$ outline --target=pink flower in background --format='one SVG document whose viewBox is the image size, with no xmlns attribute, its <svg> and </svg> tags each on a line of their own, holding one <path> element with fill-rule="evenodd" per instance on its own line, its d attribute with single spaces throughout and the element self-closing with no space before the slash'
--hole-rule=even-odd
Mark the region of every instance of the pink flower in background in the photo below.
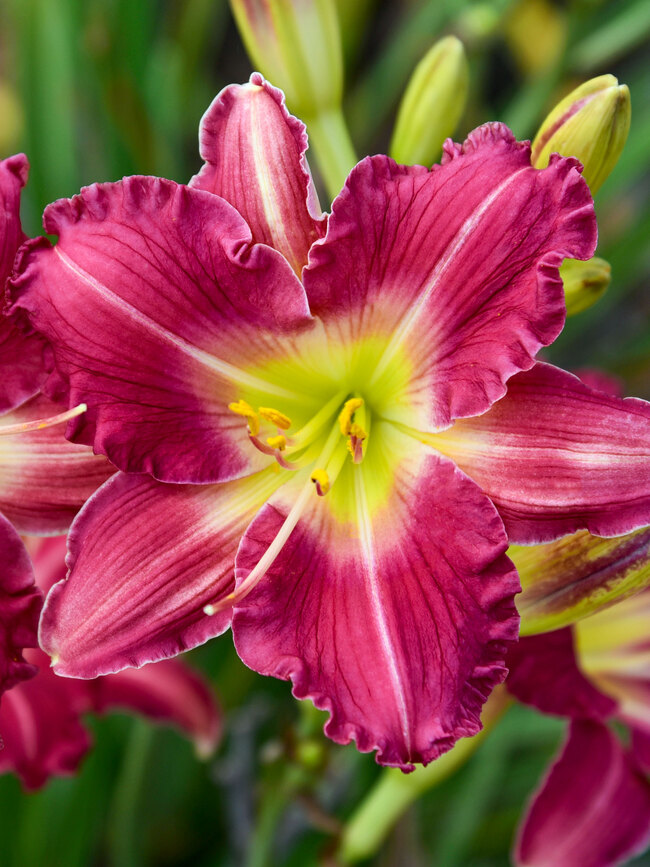
<svg viewBox="0 0 650 867">
<path fill-rule="evenodd" d="M 213 694 L 207 684 L 187 666 L 173 660 L 95 680 L 81 681 L 57 677 L 51 670 L 48 657 L 36 647 L 36 626 L 44 592 L 65 575 L 65 539 L 61 537 L 42 540 L 30 539 L 30 545 L 37 581 L 36 586 L 27 554 L 21 541 L 9 524 L 3 522 L 0 526 L 0 544 L 3 566 L 0 576 L 0 729 L 3 744 L 0 753 L 0 772 L 15 772 L 27 789 L 40 788 L 50 777 L 74 773 L 91 745 L 89 734 L 82 724 L 82 714 L 117 709 L 135 711 L 155 720 L 172 725 L 194 740 L 199 754 L 207 756 L 214 748 L 220 736 L 220 717 Z"/>
<path fill-rule="evenodd" d="M 415 762 L 428 762 L 480 727 L 479 710 L 493 686 L 504 678 L 506 646 L 517 636 L 516 574 L 505 554 L 507 539 L 524 543 L 545 541 L 580 528 L 607 535 L 627 532 L 650 521 L 650 406 L 593 391 L 567 372 L 533 360 L 539 348 L 554 341 L 564 323 L 564 294 L 557 268 L 565 257 L 589 258 L 597 240 L 592 201 L 574 160 L 555 157 L 543 172 L 530 167 L 529 148 L 498 123 L 479 128 L 462 146 L 447 143 L 441 166 L 407 168 L 383 156 L 364 159 L 351 173 L 328 218 L 320 215 L 305 159 L 305 128 L 287 113 L 280 93 L 254 74 L 249 85 L 226 87 L 203 117 L 200 140 L 205 166 L 188 187 L 157 178 L 137 177 L 91 187 L 46 209 L 45 229 L 60 238 L 54 247 L 43 238 L 24 245 L 10 287 L 12 310 L 50 341 L 56 366 L 45 389 L 89 410 L 69 424 L 68 435 L 108 456 L 121 470 L 90 499 L 70 531 L 69 578 L 52 589 L 44 612 L 40 638 L 58 673 L 87 678 L 167 657 L 231 628 L 238 652 L 250 668 L 292 681 L 294 694 L 330 711 L 325 733 L 340 743 L 355 739 L 361 750 L 378 749 L 378 761 L 408 769 Z"/>
</svg>

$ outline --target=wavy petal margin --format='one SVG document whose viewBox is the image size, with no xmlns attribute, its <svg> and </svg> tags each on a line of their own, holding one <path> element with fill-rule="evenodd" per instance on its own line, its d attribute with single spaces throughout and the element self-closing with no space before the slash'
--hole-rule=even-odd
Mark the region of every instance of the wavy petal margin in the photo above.
<svg viewBox="0 0 650 867">
<path fill-rule="evenodd" d="M 505 554 L 505 536 L 495 509 L 476 487 L 448 461 L 401 434 L 381 432 L 382 422 L 374 426 L 372 437 L 390 441 L 390 461 L 373 446 L 360 466 L 349 463 L 325 499 L 312 494 L 297 525 L 264 577 L 233 614 L 233 635 L 238 653 L 245 663 L 260 673 L 293 681 L 293 694 L 331 712 L 324 732 L 339 744 L 355 740 L 360 751 L 378 750 L 377 762 L 411 771 L 414 762 L 428 763 L 450 748 L 459 737 L 474 735 L 480 728 L 480 710 L 491 689 L 505 677 L 504 656 L 508 643 L 517 637 L 518 621 L 512 600 L 519 587 L 516 574 Z M 260 513 L 244 536 L 237 557 L 237 581 L 241 584 L 267 550 L 290 511 L 298 482 L 282 488 Z M 374 495 L 381 478 L 396 473 L 388 497 Z M 350 513 L 350 497 L 358 510 Z"/>
<path fill-rule="evenodd" d="M 481 417 L 458 421 L 449 432 L 429 438 L 431 443 L 454 460 L 485 492 L 495 504 L 504 521 L 511 542 L 521 544 L 543 543 L 582 529 L 606 537 L 629 533 L 650 523 L 650 403 L 633 398 L 621 399 L 589 388 L 573 375 L 545 363 L 537 363 L 533 368 L 508 380 L 508 394 Z"/>
<path fill-rule="evenodd" d="M 519 832 L 513 860 L 518 867 L 612 867 L 623 862 L 644 848 L 650 838 L 650 783 L 612 733 L 602 724 L 580 720 L 572 722 L 567 743 L 531 803 Z"/>
<path fill-rule="evenodd" d="M 11 409 L 34 395 L 39 389 L 46 376 L 44 361 L 44 344 L 39 336 L 24 334 L 7 318 L 0 311 L 0 412 Z M 0 298 L 3 297 L 5 282 L 11 274 L 16 252 L 25 239 L 20 220 L 20 203 L 21 191 L 27 180 L 29 165 L 25 154 L 18 154 L 0 161 Z"/>
<path fill-rule="evenodd" d="M 42 594 L 35 585 L 33 569 L 27 552 L 15 528 L 0 514 L 0 603 L 0 695 L 21 681 L 33 677 L 36 672 L 35 667 L 23 657 L 23 649 L 37 646 L 37 626 L 42 603 Z"/>
<path fill-rule="evenodd" d="M 234 206 L 250 226 L 254 241 L 266 244 L 283 254 L 298 276 L 306 264 L 311 244 L 325 234 L 326 220 L 320 213 L 316 192 L 305 156 L 308 145 L 304 124 L 288 113 L 283 93 L 271 85 L 258 73 L 253 73 L 248 84 L 228 86 L 219 93 L 202 118 L 199 133 L 200 154 L 205 161 L 203 168 L 190 182 L 190 186 L 217 194 Z"/>
<path fill-rule="evenodd" d="M 34 327 L 52 342 L 58 372 L 67 384 L 69 405 L 88 404 L 88 412 L 69 423 L 67 435 L 104 453 L 121 470 L 149 473 L 160 480 L 182 483 L 208 483 L 246 475 L 268 463 L 268 459 L 251 447 L 244 424 L 227 409 L 243 385 L 261 385 L 245 369 L 274 355 L 278 339 L 312 325 L 304 290 L 283 256 L 263 245 L 252 245 L 250 229 L 232 206 L 217 196 L 155 177 L 132 177 L 115 184 L 94 184 L 72 199 L 55 202 L 44 211 L 45 230 L 60 237 L 54 248 L 44 239 L 24 245 L 17 267 L 18 274 L 8 285 L 14 311 L 24 311 Z M 53 378 L 46 389 L 58 396 L 62 383 Z M 274 393 L 294 395 L 281 386 Z"/>
<path fill-rule="evenodd" d="M 210 617 L 203 612 L 204 607 L 221 599 L 234 589 L 234 558 L 241 535 L 277 483 L 277 475 L 273 472 L 217 486 L 164 485 L 146 477 L 118 473 L 89 500 L 71 528 L 69 539 L 69 578 L 53 587 L 46 601 L 40 625 L 40 645 L 52 656 L 55 672 L 66 676 L 90 678 L 173 656 L 224 632 L 230 624 L 230 608 Z"/>
<path fill-rule="evenodd" d="M 320 316 L 336 340 L 349 342 L 360 336 L 385 338 L 374 367 L 371 385 L 389 374 L 393 359 L 403 352 L 413 368 L 409 386 L 386 417 L 426 432 L 448 427 L 454 418 L 478 415 L 506 393 L 506 379 L 533 364 L 534 353 L 557 338 L 565 319 L 565 301 L 558 269 L 564 257 L 586 259 L 592 255 L 597 238 L 592 199 L 575 160 L 556 157 L 543 172 L 530 167 L 530 149 L 501 124 L 488 124 L 474 131 L 462 147 L 447 144 L 443 164 L 428 171 L 422 167 L 404 168 L 383 155 L 364 159 L 352 171 L 341 194 L 334 201 L 325 239 L 314 244 L 303 278 L 313 314 Z"/>
</svg>

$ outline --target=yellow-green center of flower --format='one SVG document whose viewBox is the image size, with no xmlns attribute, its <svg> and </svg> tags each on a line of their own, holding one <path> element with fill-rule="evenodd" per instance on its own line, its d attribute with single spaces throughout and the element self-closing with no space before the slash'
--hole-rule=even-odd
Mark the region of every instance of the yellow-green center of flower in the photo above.
<svg viewBox="0 0 650 867">
<path fill-rule="evenodd" d="M 256 409 L 243 398 L 229 404 L 229 410 L 245 419 L 250 440 L 258 450 L 275 458 L 280 466 L 288 470 L 295 470 L 312 465 L 310 477 L 318 494 L 323 497 L 331 488 L 349 457 L 356 465 L 362 462 L 367 445 L 370 427 L 370 414 L 362 397 L 358 396 L 347 397 L 342 391 L 328 401 L 303 425 L 292 434 L 292 419 L 280 410 L 273 407 L 260 406 Z"/>
</svg>

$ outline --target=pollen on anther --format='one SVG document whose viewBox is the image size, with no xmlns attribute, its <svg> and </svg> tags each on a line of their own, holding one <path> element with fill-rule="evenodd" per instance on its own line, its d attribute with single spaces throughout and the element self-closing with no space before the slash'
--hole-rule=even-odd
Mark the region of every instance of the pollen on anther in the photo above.
<svg viewBox="0 0 650 867">
<path fill-rule="evenodd" d="M 311 481 L 315 484 L 318 495 L 323 497 L 329 491 L 331 486 L 329 477 L 327 473 L 324 469 L 316 468 L 311 475 Z"/>
<path fill-rule="evenodd" d="M 362 398 L 352 398 L 346 401 L 338 417 L 338 420 L 341 433 L 345 436 L 349 435 L 354 414 L 356 410 L 363 406 L 364 402 Z"/>
<path fill-rule="evenodd" d="M 228 404 L 228 409 L 235 414 L 245 417 L 248 421 L 248 425 L 251 435 L 256 436 L 259 432 L 259 418 L 253 407 L 241 398 L 240 400 Z"/>
<path fill-rule="evenodd" d="M 278 434 L 280 435 L 268 437 L 266 441 L 268 445 L 272 448 L 284 451 L 287 445 L 287 440 L 285 436 Z"/>
<path fill-rule="evenodd" d="M 291 419 L 283 413 L 271 407 L 259 407 L 258 410 L 261 417 L 274 424 L 279 428 L 283 430 L 287 430 L 291 427 L 292 423 Z"/>
</svg>

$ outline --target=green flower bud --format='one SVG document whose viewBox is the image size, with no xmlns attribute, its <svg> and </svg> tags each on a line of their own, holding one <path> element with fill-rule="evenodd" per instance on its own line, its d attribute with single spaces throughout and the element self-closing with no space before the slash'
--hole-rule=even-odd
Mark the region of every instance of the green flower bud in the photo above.
<svg viewBox="0 0 650 867">
<path fill-rule="evenodd" d="M 604 293 L 609 285 L 611 277 L 611 266 L 603 259 L 595 257 L 587 261 L 569 259 L 565 260 L 560 269 L 560 275 L 563 281 L 566 299 L 567 315 L 571 316 L 581 312 L 592 306 Z"/>
<path fill-rule="evenodd" d="M 630 93 L 626 85 L 620 85 L 613 75 L 603 75 L 588 81 L 573 91 L 554 108 L 543 122 L 533 142 L 531 160 L 534 167 L 543 168 L 547 166 L 551 153 L 557 152 L 565 156 L 576 156 L 584 166 L 583 175 L 594 195 L 613 169 L 620 156 L 629 131 L 631 115 Z"/>
<path fill-rule="evenodd" d="M 469 80 L 468 66 L 463 45 L 457 37 L 449 36 L 437 42 L 416 66 L 402 99 L 390 148 L 391 154 L 399 163 L 431 165 L 439 156 L 444 140 L 453 133 L 465 107 Z"/>
<path fill-rule="evenodd" d="M 284 91 L 290 111 L 301 117 L 310 117 L 340 106 L 342 100 L 343 74 L 341 43 L 335 0 L 230 0 L 230 4 L 243 41 L 253 64 L 270 82 Z"/>
</svg>

